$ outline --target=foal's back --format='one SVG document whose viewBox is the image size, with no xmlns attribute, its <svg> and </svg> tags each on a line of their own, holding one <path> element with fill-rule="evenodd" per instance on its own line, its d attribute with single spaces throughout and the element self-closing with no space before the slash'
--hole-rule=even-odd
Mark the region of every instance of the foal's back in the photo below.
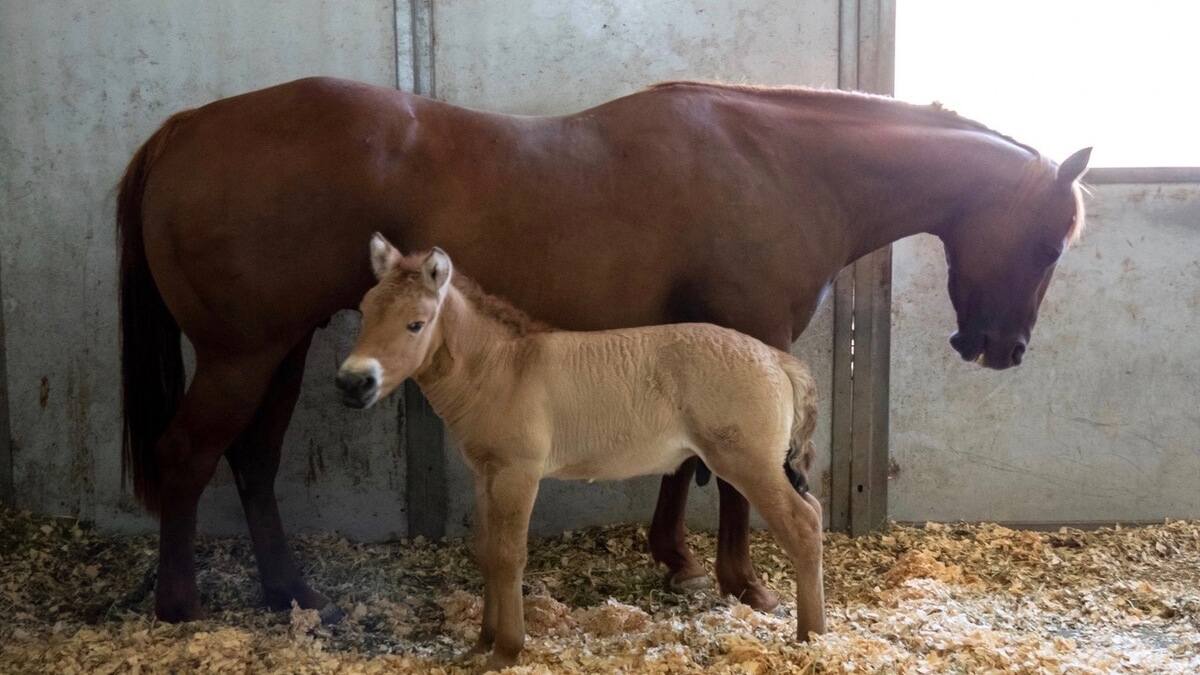
<svg viewBox="0 0 1200 675">
<path fill-rule="evenodd" d="M 689 455 L 707 458 L 713 452 L 772 453 L 771 457 L 755 457 L 779 466 L 786 456 L 793 407 L 792 386 L 780 361 L 793 358 L 746 335 L 710 324 L 677 324 L 589 333 L 555 332 L 527 336 L 523 350 L 531 360 L 522 371 L 524 423 L 531 423 L 536 435 L 533 444 L 544 444 L 548 455 L 545 473 L 559 478 L 614 479 L 674 471 Z"/>
</svg>

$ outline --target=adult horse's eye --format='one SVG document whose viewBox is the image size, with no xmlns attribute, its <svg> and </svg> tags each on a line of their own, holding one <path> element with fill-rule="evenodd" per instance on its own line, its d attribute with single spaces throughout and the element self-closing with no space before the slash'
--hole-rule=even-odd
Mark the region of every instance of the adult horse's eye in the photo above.
<svg viewBox="0 0 1200 675">
<path fill-rule="evenodd" d="M 425 323 L 424 321 L 415 321 L 408 324 L 407 327 L 408 331 L 412 333 L 417 333 L 424 327 Z"/>
</svg>

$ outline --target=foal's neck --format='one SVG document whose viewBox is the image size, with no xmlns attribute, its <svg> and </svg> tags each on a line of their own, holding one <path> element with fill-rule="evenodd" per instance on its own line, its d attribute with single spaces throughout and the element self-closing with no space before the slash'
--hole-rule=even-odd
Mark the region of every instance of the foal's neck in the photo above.
<svg viewBox="0 0 1200 675">
<path fill-rule="evenodd" d="M 443 303 L 437 321 L 438 336 L 431 347 L 434 351 L 427 364 L 414 378 L 437 414 L 451 427 L 471 414 L 494 380 L 508 375 L 504 367 L 505 357 L 520 338 L 516 336 L 499 321 L 480 312 L 473 302 L 456 288 L 451 286 Z"/>
</svg>

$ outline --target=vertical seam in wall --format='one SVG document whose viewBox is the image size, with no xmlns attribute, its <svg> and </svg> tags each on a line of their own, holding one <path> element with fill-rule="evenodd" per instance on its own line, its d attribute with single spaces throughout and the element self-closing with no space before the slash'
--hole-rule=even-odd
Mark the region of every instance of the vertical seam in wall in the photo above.
<svg viewBox="0 0 1200 675">
<path fill-rule="evenodd" d="M 14 465 L 13 461 L 9 407 L 9 384 L 6 365 L 7 355 L 7 347 L 3 305 L 2 274 L 0 274 L 0 503 L 14 505 L 15 499 Z"/>
<path fill-rule="evenodd" d="M 400 47 L 399 36 L 399 2 L 402 0 L 392 0 L 392 12 L 393 42 L 392 46 L 393 64 L 393 86 L 397 89 L 401 89 L 401 59 L 399 51 Z"/>
<path fill-rule="evenodd" d="M 834 282 L 834 310 L 831 419 L 830 462 L 829 526 L 831 530 L 849 532 L 851 525 L 853 494 L 852 481 L 854 377 L 853 370 L 855 265 L 851 264 L 839 273 Z M 857 88 L 858 39 L 858 18 L 859 0 L 840 0 L 838 7 L 838 61 L 837 84 L 840 89 L 852 90 Z"/>
<path fill-rule="evenodd" d="M 412 70 L 413 92 L 423 96 L 432 97 L 436 95 L 435 49 L 434 20 L 435 4 L 430 0 L 409 0 L 410 19 L 411 65 Z"/>
<path fill-rule="evenodd" d="M 404 384 L 404 396 L 400 411 L 406 460 L 406 515 L 408 536 L 444 537 L 448 526 L 449 508 L 448 446 L 443 424 L 414 383 L 410 380 Z M 434 70 L 434 2 L 430 0 L 409 0 L 412 80 L 413 93 L 433 98 L 436 91 L 436 78 Z"/>
<path fill-rule="evenodd" d="M 435 4 L 432 0 L 428 0 L 428 63 L 429 85 L 428 96 L 437 98 L 437 72 L 435 55 L 436 49 L 436 39 Z"/>
<path fill-rule="evenodd" d="M 408 0 L 410 19 L 409 28 L 410 32 L 411 52 L 410 66 L 412 71 L 413 93 L 421 93 L 422 89 L 421 74 L 421 66 L 422 58 L 420 46 L 418 41 L 420 34 L 418 22 L 418 12 L 417 5 L 424 0 Z"/>
</svg>

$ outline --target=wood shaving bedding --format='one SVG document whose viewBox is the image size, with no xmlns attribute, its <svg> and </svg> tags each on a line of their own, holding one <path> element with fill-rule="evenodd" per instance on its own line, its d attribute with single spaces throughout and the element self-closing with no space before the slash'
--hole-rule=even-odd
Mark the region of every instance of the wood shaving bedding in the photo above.
<svg viewBox="0 0 1200 675">
<path fill-rule="evenodd" d="M 679 673 L 948 672 L 1109 673 L 1200 672 L 1200 523 L 1172 521 L 1150 527 L 1030 532 L 989 525 L 895 526 L 864 538 L 826 537 L 825 564 L 829 633 L 808 644 L 796 643 L 790 601 L 779 615 L 762 614 L 709 591 L 680 596 L 663 589 L 662 572 L 644 552 L 644 527 L 593 528 L 533 542 L 526 577 L 527 648 L 513 673 Z M 455 662 L 478 635 L 481 581 L 462 541 L 361 544 L 328 534 L 301 537 L 294 541 L 312 584 L 336 600 L 348 615 L 339 625 L 322 627 L 314 611 L 269 612 L 256 607 L 258 589 L 248 540 L 202 538 L 198 546 L 199 584 L 210 618 L 182 626 L 152 620 L 155 538 L 100 536 L 84 523 L 0 510 L 0 672 L 113 673 L 205 672 L 352 673 L 473 673 L 482 661 Z M 794 594 L 789 565 L 767 534 L 755 533 L 751 551 L 761 575 L 786 599 Z M 693 549 L 711 564 L 715 542 L 711 534 L 692 534 Z"/>
</svg>

